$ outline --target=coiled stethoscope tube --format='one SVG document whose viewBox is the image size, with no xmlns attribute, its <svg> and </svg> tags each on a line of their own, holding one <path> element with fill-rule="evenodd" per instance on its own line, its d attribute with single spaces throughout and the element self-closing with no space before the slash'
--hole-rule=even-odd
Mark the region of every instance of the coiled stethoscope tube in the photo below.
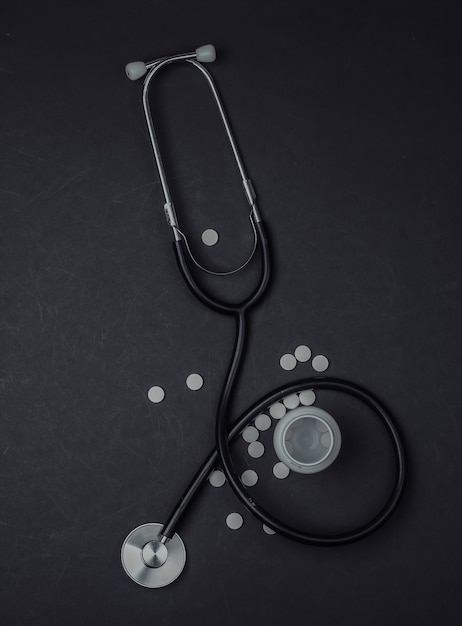
<svg viewBox="0 0 462 626">
<path fill-rule="evenodd" d="M 365 537 L 380 527 L 390 516 L 398 505 L 405 483 L 405 456 L 401 437 L 388 410 L 373 394 L 357 384 L 344 380 L 326 377 L 313 377 L 286 385 L 267 395 L 247 410 L 229 428 L 228 421 L 228 409 L 246 348 L 246 322 L 250 310 L 258 304 L 268 287 L 270 278 L 270 253 L 267 235 L 256 205 L 256 195 L 252 184 L 245 171 L 222 104 L 212 78 L 199 61 L 209 62 L 215 59 L 214 47 L 209 45 L 198 48 L 196 52 L 168 57 L 146 64 L 136 62 L 127 66 L 127 75 L 133 79 L 148 71 L 143 90 L 143 101 L 147 124 L 165 199 L 164 207 L 167 220 L 173 231 L 175 254 L 180 271 L 191 292 L 202 304 L 219 313 L 233 317 L 236 324 L 234 347 L 221 393 L 216 418 L 215 434 L 216 446 L 198 470 L 163 526 L 159 524 L 145 525 L 136 529 L 127 537 L 122 549 L 122 560 L 127 573 L 139 584 L 152 587 L 164 586 L 169 575 L 162 576 L 162 569 L 169 560 L 168 545 L 171 540 L 175 544 L 172 560 L 177 558 L 176 575 L 180 573 L 184 565 L 185 551 L 178 543 L 182 541 L 174 531 L 195 494 L 213 469 L 219 464 L 234 492 L 245 507 L 262 522 L 278 533 L 298 542 L 320 546 L 331 546 L 349 543 Z M 254 501 L 237 474 L 231 457 L 230 444 L 249 422 L 270 405 L 301 389 L 329 390 L 350 395 L 366 404 L 383 423 L 393 445 L 395 462 L 395 477 L 394 486 L 383 508 L 370 520 L 361 526 L 344 533 L 332 534 L 314 534 L 289 526 L 273 516 Z M 207 79 L 215 99 L 241 175 L 245 193 L 251 207 L 250 217 L 256 237 L 253 253 L 259 251 L 261 270 L 257 283 L 252 292 L 240 302 L 232 303 L 213 297 L 200 283 L 191 269 L 198 266 L 180 229 L 170 194 L 149 108 L 148 90 L 151 79 L 160 68 L 175 62 L 187 62 L 198 68 Z M 132 558 L 139 552 L 140 565 L 136 561 L 130 572 L 127 566 L 127 553 Z M 152 581 L 146 585 L 146 577 L 152 574 L 147 568 L 158 568 L 159 576 L 152 575 Z M 146 538 L 147 526 L 152 526 L 152 539 L 141 545 Z"/>
</svg>

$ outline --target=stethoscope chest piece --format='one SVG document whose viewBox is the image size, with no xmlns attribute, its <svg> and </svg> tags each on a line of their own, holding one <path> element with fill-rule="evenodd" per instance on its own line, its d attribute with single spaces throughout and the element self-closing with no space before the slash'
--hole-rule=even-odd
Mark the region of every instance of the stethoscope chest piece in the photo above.
<svg viewBox="0 0 462 626">
<path fill-rule="evenodd" d="M 142 586 L 150 588 L 159 588 L 167 585 L 174 581 L 181 573 L 186 561 L 186 552 L 184 544 L 177 533 L 165 543 L 159 539 L 163 526 L 159 523 L 147 523 L 136 528 L 129 533 L 122 546 L 121 555 L 122 564 L 127 575 L 135 582 Z"/>
</svg>

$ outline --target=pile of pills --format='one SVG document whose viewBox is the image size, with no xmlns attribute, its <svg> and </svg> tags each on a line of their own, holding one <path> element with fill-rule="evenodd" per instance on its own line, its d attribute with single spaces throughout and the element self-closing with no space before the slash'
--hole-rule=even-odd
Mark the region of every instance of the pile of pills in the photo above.
<svg viewBox="0 0 462 626">
<path fill-rule="evenodd" d="M 259 439 L 260 433 L 270 430 L 273 424 L 273 420 L 280 420 L 287 412 L 301 406 L 309 406 L 314 404 L 316 396 L 313 390 L 308 389 L 291 394 L 270 406 L 253 420 L 253 424 L 246 426 L 240 435 L 247 445 L 247 454 L 253 459 L 260 459 L 265 453 L 265 446 Z M 329 362 L 326 356 L 319 354 L 312 357 L 312 350 L 307 345 L 300 345 L 291 353 L 286 353 L 280 357 L 279 364 L 286 371 L 291 371 L 300 363 L 307 363 L 311 360 L 311 366 L 317 372 L 325 372 L 329 366 Z M 199 373 L 190 373 L 185 380 L 188 389 L 192 391 L 198 391 L 204 386 L 204 378 Z M 255 469 L 246 469 L 241 476 L 241 481 L 244 486 L 249 488 L 255 486 L 259 480 L 259 475 Z M 216 488 L 222 487 L 226 482 L 226 477 L 222 470 L 214 469 L 208 479 L 210 485 Z M 155 385 L 148 390 L 148 399 L 153 403 L 157 404 L 163 401 L 165 397 L 165 391 L 162 387 Z M 290 474 L 290 470 L 283 462 L 276 462 L 272 469 L 272 476 L 279 480 L 287 478 Z M 226 524 L 229 529 L 236 530 L 242 527 L 244 520 L 240 513 L 232 512 L 226 518 Z M 218 233 L 211 228 L 203 232 L 202 239 L 204 245 L 213 246 L 218 242 Z M 274 530 L 263 524 L 263 531 L 269 535 L 276 534 Z"/>
<path fill-rule="evenodd" d="M 303 363 L 307 362 L 311 359 L 312 353 L 311 349 L 305 345 L 300 345 L 295 349 L 294 354 L 288 353 L 285 354 L 280 357 L 280 364 L 281 368 L 287 371 L 293 370 L 296 367 L 297 363 Z M 329 362 L 326 356 L 322 355 L 317 355 L 313 357 L 311 364 L 313 368 L 316 372 L 325 372 L 329 366 Z"/>
</svg>

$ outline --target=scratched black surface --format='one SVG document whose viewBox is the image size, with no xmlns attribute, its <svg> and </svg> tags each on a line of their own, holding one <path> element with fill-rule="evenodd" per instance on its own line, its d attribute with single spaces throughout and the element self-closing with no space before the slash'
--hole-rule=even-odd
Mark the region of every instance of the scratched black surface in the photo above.
<svg viewBox="0 0 462 626">
<path fill-rule="evenodd" d="M 1 373 L 0 464 L 1 624 L 48 624 L 276 624 L 296 620 L 319 624 L 436 624 L 460 624 L 462 442 L 461 393 L 461 166 L 460 21 L 456 12 L 423 3 L 269 2 L 257 7 L 245 2 L 134 2 L 15 3 L 2 11 L 0 67 Z M 374 390 L 395 413 L 409 449 L 410 471 L 407 493 L 398 512 L 380 532 L 358 544 L 326 550 L 303 546 L 263 533 L 228 490 L 206 485 L 179 528 L 189 553 L 186 569 L 176 583 L 162 590 L 146 590 L 129 581 L 120 565 L 120 544 L 131 529 L 146 521 L 163 521 L 213 440 L 214 409 L 232 342 L 232 322 L 202 308 L 185 289 L 176 267 L 141 108 L 141 85 L 126 81 L 124 63 L 189 50 L 209 41 L 216 43 L 220 57 L 213 68 L 272 238 L 275 269 L 272 290 L 253 316 L 251 344 L 233 408 L 235 414 L 278 385 L 311 374 L 309 363 L 283 373 L 278 357 L 303 342 L 330 358 L 332 375 L 350 378 Z M 156 87 L 156 110 L 167 166 L 184 227 L 199 258 L 222 267 L 241 262 L 251 245 L 246 206 L 220 126 L 200 78 L 186 67 L 166 73 Z M 350 406 L 344 416 L 345 447 L 336 469 L 314 479 L 296 514 L 298 483 L 260 481 L 258 496 L 286 518 L 333 528 L 367 517 L 387 488 L 390 449 L 377 424 Z M 209 225 L 221 232 L 220 246 L 204 251 L 198 236 Z M 252 283 L 253 269 L 220 290 L 234 298 Z M 183 380 L 192 371 L 202 372 L 206 383 L 199 393 L 188 392 Z M 236 533 L 227 529 L 223 519 L 234 509 L 244 514 L 244 527 Z M 145 396 L 152 383 L 165 387 L 166 401 L 154 407 Z M 243 443 L 236 446 L 236 465 L 248 466 Z M 261 477 L 274 459 L 269 451 L 261 461 Z"/>
</svg>

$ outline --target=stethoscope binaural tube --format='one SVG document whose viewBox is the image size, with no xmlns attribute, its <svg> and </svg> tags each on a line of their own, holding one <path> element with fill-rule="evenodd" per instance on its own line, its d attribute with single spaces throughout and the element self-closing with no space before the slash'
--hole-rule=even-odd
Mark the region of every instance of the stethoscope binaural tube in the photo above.
<svg viewBox="0 0 462 626">
<path fill-rule="evenodd" d="M 179 62 L 185 62 L 197 69 L 204 77 L 209 87 L 216 105 L 240 175 L 244 193 L 251 208 L 251 218 L 254 223 L 260 221 L 260 218 L 256 203 L 256 195 L 252 182 L 247 174 L 231 129 L 230 123 L 216 86 L 211 75 L 202 64 L 215 61 L 216 57 L 215 48 L 209 44 L 199 48 L 194 52 L 165 57 L 149 63 L 135 62 L 127 64 L 126 69 L 127 76 L 133 81 L 147 73 L 143 86 L 143 107 L 152 148 L 164 197 L 164 210 L 167 222 L 172 229 L 176 241 L 187 239 L 179 228 L 178 220 L 171 195 L 152 117 L 149 101 L 149 92 L 151 84 L 157 73 L 167 66 Z M 232 272 L 208 272 L 213 274 L 224 275 L 237 271 Z M 195 263 L 204 270 L 195 260 L 188 248 L 189 253 Z"/>
</svg>

